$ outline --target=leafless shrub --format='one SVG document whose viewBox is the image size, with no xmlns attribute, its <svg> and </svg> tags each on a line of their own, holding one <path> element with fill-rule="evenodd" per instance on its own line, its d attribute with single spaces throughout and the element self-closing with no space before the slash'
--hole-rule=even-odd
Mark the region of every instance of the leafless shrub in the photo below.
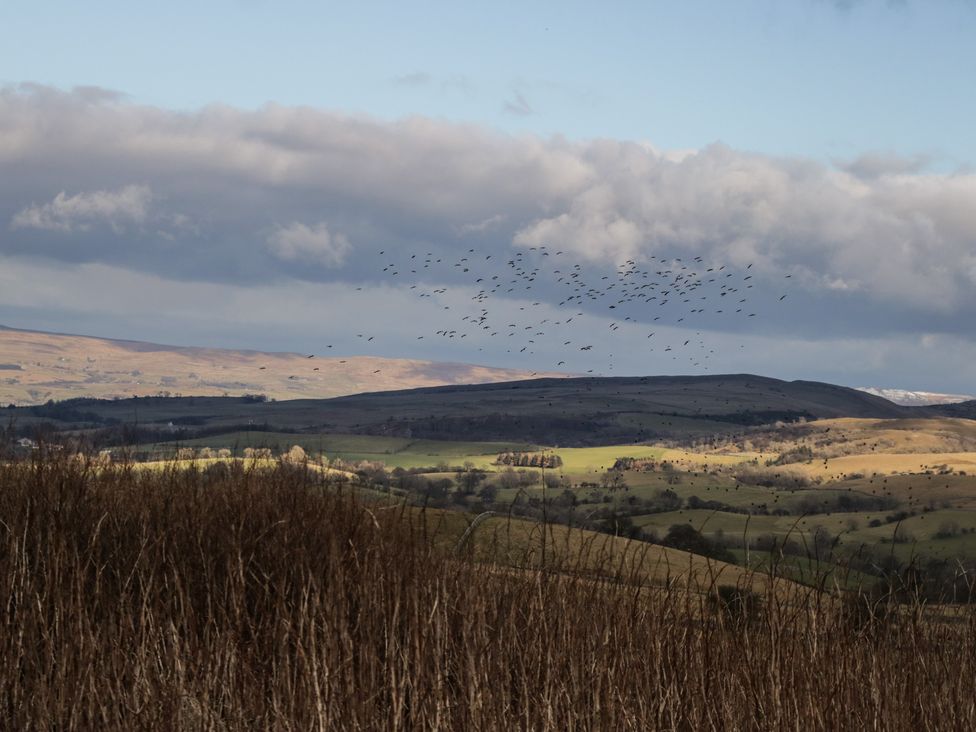
<svg viewBox="0 0 976 732">
<path fill-rule="evenodd" d="M 889 596 L 844 602 L 831 594 L 761 577 L 727 590 L 709 573 L 690 581 L 677 565 L 656 584 L 648 581 L 646 555 L 620 551 L 621 538 L 585 534 L 562 546 L 541 523 L 523 543 L 489 545 L 472 536 L 469 558 L 455 555 L 456 542 L 466 526 L 459 514 L 366 502 L 300 466 L 226 463 L 227 470 L 169 469 L 155 473 L 125 464 L 93 464 L 56 456 L 0 464 L 0 700 L 7 729 L 199 729 L 203 730 L 412 729 L 973 729 L 976 721 L 972 700 L 976 675 L 976 617 L 955 606 L 894 605 Z"/>
</svg>

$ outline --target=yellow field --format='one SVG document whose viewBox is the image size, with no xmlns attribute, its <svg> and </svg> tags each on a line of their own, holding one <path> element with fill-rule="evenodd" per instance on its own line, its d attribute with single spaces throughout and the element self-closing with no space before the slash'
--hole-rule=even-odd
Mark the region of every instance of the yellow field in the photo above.
<svg viewBox="0 0 976 732">
<path fill-rule="evenodd" d="M 740 436 L 715 448 L 698 451 L 670 449 L 662 447 L 630 447 L 580 448 L 572 463 L 586 463 L 588 455 L 607 457 L 600 465 L 612 465 L 610 455 L 654 458 L 672 462 L 678 469 L 696 471 L 708 466 L 723 467 L 755 460 L 761 465 L 799 447 L 809 447 L 815 456 L 812 462 L 787 463 L 781 469 L 827 480 L 836 480 L 852 474 L 920 473 L 944 465 L 957 471 L 976 472 L 976 421 L 961 419 L 909 419 L 887 420 L 843 418 L 823 420 Z M 800 437 L 789 434 L 789 430 L 800 431 Z M 575 451 L 559 450 L 560 456 Z"/>
<path fill-rule="evenodd" d="M 920 453 L 876 453 L 844 456 L 805 463 L 791 464 L 785 467 L 790 471 L 803 474 L 813 478 L 818 477 L 825 480 L 840 480 L 857 475 L 869 476 L 914 473 L 937 472 L 944 466 L 948 469 L 969 474 L 976 474 L 976 452 L 962 452 Z"/>
<path fill-rule="evenodd" d="M 736 437 L 717 447 L 716 451 L 750 451 L 762 454 L 763 461 L 799 447 L 809 448 L 816 458 L 837 458 L 850 455 L 877 454 L 912 454 L 976 452 L 976 421 L 948 418 L 918 419 L 874 419 L 838 418 L 768 429 Z"/>
</svg>

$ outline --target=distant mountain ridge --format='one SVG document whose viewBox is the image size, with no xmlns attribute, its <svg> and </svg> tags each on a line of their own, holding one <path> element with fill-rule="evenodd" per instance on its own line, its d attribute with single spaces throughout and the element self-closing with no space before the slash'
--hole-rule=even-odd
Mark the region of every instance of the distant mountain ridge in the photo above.
<svg viewBox="0 0 976 732">
<path fill-rule="evenodd" d="M 884 398 L 896 404 L 907 406 L 925 406 L 955 404 L 976 400 L 973 395 L 962 395 L 888 388 L 864 387 L 857 387 L 858 390 Z"/>
<path fill-rule="evenodd" d="M 320 399 L 365 392 L 454 384 L 520 380 L 536 375 L 529 371 L 489 367 L 471 364 L 363 356 L 325 357 L 318 355 L 164 345 L 146 342 L 24 330 L 0 326 L 0 404 L 26 406 L 79 397 L 109 399 L 159 395 L 234 396 L 262 393 L 273 399 Z M 557 372 L 540 375 L 558 377 Z"/>
</svg>

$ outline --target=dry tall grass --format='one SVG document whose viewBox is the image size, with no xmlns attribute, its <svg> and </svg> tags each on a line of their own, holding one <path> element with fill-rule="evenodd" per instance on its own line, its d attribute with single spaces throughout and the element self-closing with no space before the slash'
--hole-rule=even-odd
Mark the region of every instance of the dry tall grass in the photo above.
<svg viewBox="0 0 976 732">
<path fill-rule="evenodd" d="M 761 609 L 723 593 L 728 605 L 679 585 L 651 590 L 627 577 L 576 577 L 555 567 L 538 573 L 452 557 L 415 512 L 360 502 L 296 468 L 146 471 L 116 467 L 92 469 L 60 458 L 0 465 L 0 715 L 8 729 L 183 729 L 198 730 L 425 729 L 974 729 L 976 626 L 968 613 L 935 622 L 906 611 L 875 618 L 812 592 L 787 598 L 768 590 Z"/>
</svg>

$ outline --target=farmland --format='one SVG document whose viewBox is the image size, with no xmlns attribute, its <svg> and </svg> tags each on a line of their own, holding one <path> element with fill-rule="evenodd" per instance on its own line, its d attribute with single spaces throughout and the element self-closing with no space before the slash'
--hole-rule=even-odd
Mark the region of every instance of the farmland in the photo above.
<svg viewBox="0 0 976 732">
<path fill-rule="evenodd" d="M 969 420 L 877 403 L 876 398 L 809 384 L 741 377 L 693 379 L 587 379 L 428 389 L 318 401 L 272 402 L 208 397 L 75 402 L 11 411 L 27 431 L 46 418 L 59 434 L 79 441 L 152 437 L 102 448 L 115 458 L 165 466 L 168 462 L 203 470 L 220 460 L 296 458 L 367 490 L 428 507 L 471 515 L 488 512 L 677 547 L 750 566 L 770 552 L 877 579 L 892 568 L 924 564 L 937 577 L 953 562 L 976 563 L 976 429 Z M 660 439 L 605 443 L 625 425 L 654 423 L 671 423 Z M 551 428 L 536 429 L 535 412 L 551 409 L 574 436 L 568 443 L 527 438 L 553 436 Z M 439 440 L 431 425 L 463 413 L 472 428 Z M 826 415 L 819 419 L 795 418 L 750 426 L 753 417 L 801 409 Z M 593 417 L 596 409 L 615 409 L 612 423 Z M 851 415 L 873 409 L 886 417 L 834 416 L 841 409 Z M 104 426 L 129 415 L 120 427 Z M 588 444 L 596 434 L 604 444 Z"/>
<path fill-rule="evenodd" d="M 272 458 L 299 446 L 311 464 L 327 466 L 376 489 L 445 509 L 466 512 L 491 511 L 574 526 L 663 543 L 675 525 L 688 525 L 708 541 L 733 553 L 742 562 L 778 548 L 788 554 L 847 567 L 851 556 L 869 554 L 858 573 L 886 563 L 976 561 L 976 452 L 959 449 L 973 447 L 973 431 L 969 421 L 945 418 L 876 420 L 842 418 L 755 428 L 737 436 L 703 440 L 690 435 L 684 442 L 568 447 L 519 441 L 436 440 L 387 435 L 240 430 L 131 446 L 133 457 L 163 463 L 178 456 L 195 458 L 202 468 L 221 450 L 233 458 L 260 453 Z M 536 465 L 545 455 L 555 460 L 546 471 Z M 503 455 L 517 456 L 505 465 Z"/>
</svg>

